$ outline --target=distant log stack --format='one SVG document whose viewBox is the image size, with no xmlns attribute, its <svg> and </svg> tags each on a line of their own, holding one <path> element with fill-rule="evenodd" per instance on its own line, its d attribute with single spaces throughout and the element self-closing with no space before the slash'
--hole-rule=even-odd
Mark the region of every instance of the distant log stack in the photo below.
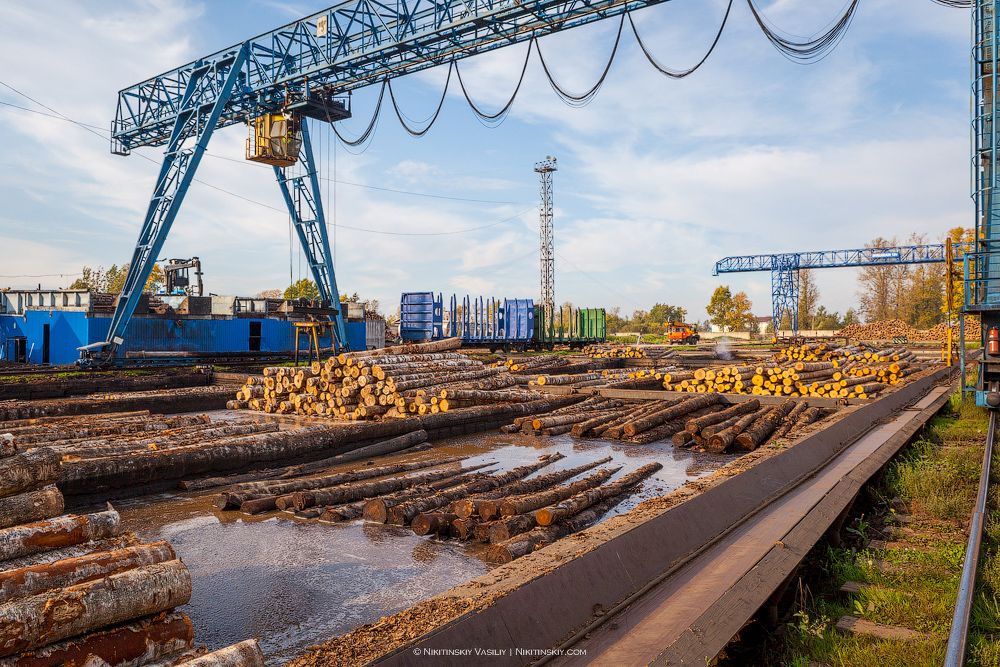
<svg viewBox="0 0 1000 667">
<path fill-rule="evenodd" d="M 872 349 L 862 346 L 834 347 L 823 344 L 797 346 L 783 349 L 769 362 L 751 365 L 712 367 L 663 373 L 663 388 L 667 390 L 701 393 L 713 392 L 797 397 L 801 396 L 839 398 L 867 398 L 877 395 L 888 387 L 903 383 L 910 376 L 925 368 L 913 353 L 903 348 Z"/>
</svg>

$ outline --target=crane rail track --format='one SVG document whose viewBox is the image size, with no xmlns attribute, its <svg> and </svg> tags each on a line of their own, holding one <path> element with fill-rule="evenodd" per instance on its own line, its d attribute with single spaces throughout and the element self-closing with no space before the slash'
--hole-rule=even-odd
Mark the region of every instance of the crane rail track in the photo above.
<svg viewBox="0 0 1000 667">
<path fill-rule="evenodd" d="M 975 584 L 990 484 L 991 465 L 997 424 L 997 411 L 990 411 L 989 423 L 984 445 L 984 454 L 976 502 L 970 522 L 970 529 L 952 624 L 949 635 L 945 658 L 945 667 L 959 667 L 965 663 L 966 646 L 975 591 Z"/>
</svg>

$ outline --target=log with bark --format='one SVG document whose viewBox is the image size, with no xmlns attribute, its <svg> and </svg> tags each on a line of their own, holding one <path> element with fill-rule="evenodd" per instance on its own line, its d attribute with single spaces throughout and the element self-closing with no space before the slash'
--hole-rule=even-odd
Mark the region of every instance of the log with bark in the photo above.
<svg viewBox="0 0 1000 667">
<path fill-rule="evenodd" d="M 9 656 L 31 648 L 78 635 L 89 631 L 172 609 L 188 602 L 191 594 L 191 576 L 186 566 L 177 559 L 123 571 L 69 588 L 46 592 L 0 605 L 0 657 Z"/>
<path fill-rule="evenodd" d="M 461 518 L 467 518 L 476 514 L 486 522 L 499 515 L 499 506 L 502 499 L 510 496 L 536 493 L 611 461 L 613 457 L 605 457 L 600 459 L 575 467 L 538 476 L 512 483 L 501 488 L 475 497 L 459 500 L 452 503 L 451 511 Z"/>
<path fill-rule="evenodd" d="M 64 500 L 62 494 L 54 484 L 38 489 L 0 498 L 0 529 L 50 518 L 62 514 L 64 509 Z"/>
<path fill-rule="evenodd" d="M 50 550 L 76 545 L 93 540 L 97 540 L 117 536 L 122 530 L 120 515 L 112 509 L 106 511 L 84 515 L 67 515 L 35 523 L 0 529 L 0 562 L 11 560 Z"/>
<path fill-rule="evenodd" d="M 489 547 L 486 552 L 486 559 L 498 563 L 510 562 L 573 533 L 581 531 L 597 522 L 601 517 L 625 499 L 629 493 L 622 493 L 591 506 L 583 511 L 556 524 L 544 527 L 540 526 Z"/>
<path fill-rule="evenodd" d="M 639 483 L 662 468 L 662 463 L 649 463 L 617 480 L 601 486 L 581 492 L 556 504 L 535 511 L 536 522 L 541 526 L 549 526 L 581 512 L 589 507 L 622 493 Z"/>
<path fill-rule="evenodd" d="M 587 490 L 601 485 L 622 468 L 618 467 L 601 470 L 587 477 L 568 484 L 539 492 L 505 498 L 499 505 L 499 515 L 503 517 L 510 517 L 531 512 L 538 509 L 554 504 Z"/>
<path fill-rule="evenodd" d="M 624 426 L 624 434 L 631 437 L 669 420 L 674 419 L 699 409 L 717 404 L 722 400 L 718 394 L 706 394 L 686 400 L 645 417 L 632 421 Z"/>
<path fill-rule="evenodd" d="M 415 534 L 419 535 L 440 534 L 447 533 L 450 529 L 451 523 L 460 517 L 452 513 L 446 512 L 435 511 L 431 512 L 422 513 L 416 516 L 411 523 L 411 528 Z"/>
<path fill-rule="evenodd" d="M 171 658 L 192 647 L 194 634 L 192 622 L 185 614 L 173 612 L 159 614 L 115 627 L 94 632 L 21 653 L 16 656 L 0 660 L 0 667 L 95 667 L 108 665 L 115 667 L 155 664 L 155 661 Z"/>
<path fill-rule="evenodd" d="M 731 406 L 731 407 L 696 418 L 688 420 L 685 425 L 685 429 L 693 434 L 697 434 L 705 427 L 723 422 L 734 417 L 737 417 L 758 410 L 761 402 L 757 399 L 752 399 Z"/>
<path fill-rule="evenodd" d="M 548 455 L 536 463 L 518 467 L 506 472 L 494 474 L 462 485 L 438 492 L 431 496 L 401 503 L 388 508 L 387 522 L 396 525 L 408 525 L 418 514 L 444 507 L 454 501 L 472 494 L 487 492 L 523 478 L 561 458 L 561 455 Z"/>
<path fill-rule="evenodd" d="M 416 499 L 430 496 L 441 490 L 483 479 L 489 476 L 486 472 L 475 472 L 421 486 L 415 487 L 376 498 L 363 501 L 360 513 L 355 513 L 354 504 L 330 508 L 333 516 L 327 517 L 332 521 L 338 521 L 337 515 L 353 518 L 361 516 L 367 521 L 375 523 L 387 523 L 389 508 L 401 503 Z M 495 465 L 488 463 L 469 470 Z"/>
<path fill-rule="evenodd" d="M 216 507 L 223 510 L 240 507 L 249 501 L 267 498 L 275 499 L 280 496 L 296 492 L 335 486 L 341 484 L 356 482 L 377 477 L 399 474 L 436 466 L 453 464 L 461 461 L 463 457 L 449 457 L 439 460 L 428 460 L 379 466 L 326 474 L 321 476 L 297 480 L 253 482 L 240 485 L 229 491 L 220 493 L 215 503 Z"/>
<path fill-rule="evenodd" d="M 795 406 L 795 401 L 790 399 L 777 406 L 772 407 L 769 411 L 755 421 L 736 437 L 736 444 L 744 451 L 752 451 L 765 442 Z"/>
<path fill-rule="evenodd" d="M 0 605 L 18 598 L 39 594 L 49 590 L 72 586 L 126 570 L 176 559 L 176 554 L 167 541 L 161 541 L 109 551 L 103 551 L 83 556 L 10 570 L 0 571 Z"/>
<path fill-rule="evenodd" d="M 732 425 L 725 429 L 714 433 L 705 440 L 705 450 L 714 453 L 723 453 L 730 447 L 735 440 L 737 436 L 753 423 L 758 418 L 769 411 L 770 407 L 765 407 L 753 412 L 739 417 Z"/>
<path fill-rule="evenodd" d="M 33 490 L 53 483 L 58 479 L 60 467 L 60 460 L 58 455 L 48 447 L 39 447 L 27 451 L 0 459 L 0 497 L 13 495 L 25 491 Z"/>
<path fill-rule="evenodd" d="M 186 667 L 265 667 L 265 661 L 256 639 L 250 639 L 182 663 Z"/>
</svg>

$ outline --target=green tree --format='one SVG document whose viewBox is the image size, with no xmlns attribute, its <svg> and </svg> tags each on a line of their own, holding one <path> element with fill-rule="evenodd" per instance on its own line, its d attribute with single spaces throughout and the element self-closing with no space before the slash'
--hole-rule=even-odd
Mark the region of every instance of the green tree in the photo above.
<svg viewBox="0 0 1000 667">
<path fill-rule="evenodd" d="M 684 322 L 688 313 L 683 307 L 660 303 L 656 303 L 650 310 L 648 316 L 651 324 L 657 325 L 660 327 L 669 322 Z"/>
<path fill-rule="evenodd" d="M 621 317 L 620 308 L 616 306 L 607 311 L 606 316 L 606 328 L 608 333 L 616 333 L 623 330 L 627 321 Z"/>
<path fill-rule="evenodd" d="M 724 331 L 732 326 L 734 310 L 733 295 L 728 286 L 719 286 L 714 290 L 709 303 L 706 307 L 706 311 L 710 317 L 713 324 L 719 327 Z"/>
<path fill-rule="evenodd" d="M 826 310 L 825 306 L 820 305 L 816 309 L 811 321 L 810 329 L 829 330 L 835 330 L 841 328 L 841 320 L 838 312 L 830 312 Z"/>
<path fill-rule="evenodd" d="M 311 280 L 304 278 L 297 281 L 284 290 L 283 297 L 288 300 L 301 298 L 315 300 L 319 298 L 319 290 L 315 283 Z"/>
</svg>

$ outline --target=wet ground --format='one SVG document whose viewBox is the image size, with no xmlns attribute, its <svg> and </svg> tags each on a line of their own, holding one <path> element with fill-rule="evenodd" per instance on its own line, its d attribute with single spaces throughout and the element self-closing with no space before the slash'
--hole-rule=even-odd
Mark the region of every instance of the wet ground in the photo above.
<svg viewBox="0 0 1000 667">
<path fill-rule="evenodd" d="M 482 545 L 419 537 L 407 529 L 355 522 L 338 526 L 298 520 L 284 512 L 250 518 L 237 512 L 219 512 L 211 505 L 216 493 L 168 494 L 116 502 L 126 525 L 146 540 L 168 539 L 193 573 L 193 597 L 184 609 L 194 620 L 197 639 L 213 649 L 254 636 L 258 638 L 270 664 L 282 664 L 313 644 L 384 616 L 488 571 L 492 566 L 480 559 Z M 487 433 L 439 441 L 432 450 L 377 459 L 380 463 L 458 455 L 471 457 L 464 465 L 495 461 L 504 469 L 533 462 L 542 454 L 559 451 L 567 457 L 541 470 L 540 474 L 610 456 L 626 472 L 652 461 L 660 461 L 664 468 L 644 483 L 643 488 L 608 514 L 624 512 L 647 498 L 663 494 L 726 463 L 734 457 L 699 454 L 673 448 L 669 442 L 643 446 L 596 440 L 580 440 L 570 436 L 544 437 Z"/>
</svg>

